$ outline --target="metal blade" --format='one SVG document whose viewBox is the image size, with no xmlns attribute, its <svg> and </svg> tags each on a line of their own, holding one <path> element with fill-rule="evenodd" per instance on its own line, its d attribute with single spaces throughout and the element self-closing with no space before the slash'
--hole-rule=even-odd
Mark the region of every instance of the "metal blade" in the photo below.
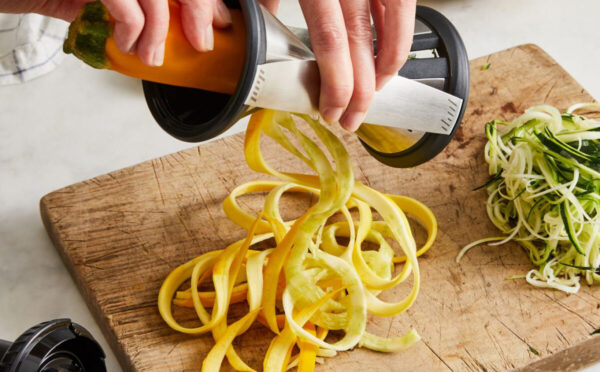
<svg viewBox="0 0 600 372">
<path fill-rule="evenodd" d="M 290 60 L 268 63 L 259 65 L 252 87 L 251 92 L 245 103 L 249 106 L 313 115 L 318 113 L 318 102 L 320 87 L 320 78 L 316 60 Z"/>
<path fill-rule="evenodd" d="M 376 92 L 364 122 L 373 124 L 447 135 L 451 133 L 458 119 L 462 103 L 462 99 L 422 83 L 399 76 L 396 76 L 386 84 L 382 90 Z"/>
<path fill-rule="evenodd" d="M 419 82 L 420 83 L 425 84 L 434 88 L 441 90 L 444 88 L 446 80 L 443 78 L 423 78 L 421 79 L 414 79 L 414 80 Z"/>
<path fill-rule="evenodd" d="M 396 75 L 381 91 L 376 92 L 373 101 L 364 122 L 404 129 L 443 134 L 450 134 L 456 123 L 462 103 L 462 99 L 422 83 L 401 77 Z M 318 114 L 318 104 L 320 81 L 317 63 L 313 60 L 291 60 L 264 64 L 259 66 L 251 92 L 245 103 L 250 106 L 273 109 L 313 115 Z"/>
</svg>

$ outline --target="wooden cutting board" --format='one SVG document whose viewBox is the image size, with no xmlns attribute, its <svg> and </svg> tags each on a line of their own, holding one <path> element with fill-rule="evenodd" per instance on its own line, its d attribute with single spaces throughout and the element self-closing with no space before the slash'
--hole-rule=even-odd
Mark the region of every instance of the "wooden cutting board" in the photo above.
<svg viewBox="0 0 600 372">
<path fill-rule="evenodd" d="M 460 248 L 473 240 L 498 234 L 485 215 L 485 191 L 471 191 L 487 179 L 487 169 L 481 152 L 485 142 L 483 124 L 493 118 L 512 119 L 529 106 L 546 103 L 563 109 L 572 103 L 591 100 L 590 95 L 550 57 L 535 45 L 524 45 L 472 60 L 470 101 L 462 125 L 452 143 L 433 161 L 413 169 L 394 169 L 383 166 L 370 157 L 352 135 L 342 134 L 355 163 L 355 174 L 362 181 L 383 192 L 407 195 L 419 199 L 432 209 L 439 221 L 439 235 L 433 248 L 419 260 L 422 273 L 422 288 L 415 305 L 401 317 L 371 319 L 370 328 L 379 334 L 393 336 L 402 334 L 414 326 L 424 340 L 409 350 L 394 354 L 383 354 L 361 349 L 341 353 L 318 368 L 322 371 L 370 371 L 572 370 L 599 360 L 600 338 L 589 333 L 600 326 L 600 287 L 583 286 L 577 295 L 566 295 L 557 291 L 535 289 L 522 280 L 505 280 L 509 275 L 526 273 L 532 267 L 523 251 L 514 244 L 498 247 L 482 247 L 472 250 L 458 266 L 454 260 Z M 204 357 L 213 344 L 211 336 L 192 337 L 174 332 L 162 321 L 156 307 L 157 294 L 162 281 L 173 268 L 206 251 L 224 247 L 245 233 L 226 219 L 220 203 L 235 186 L 245 181 L 264 178 L 248 169 L 242 155 L 243 135 L 236 135 L 108 174 L 50 193 L 41 200 L 41 214 L 49 234 L 124 368 L 135 371 L 170 371 L 199 370 Z M 244 360 L 259 370 L 272 334 L 259 324 L 234 343 Z M 291 157 L 271 142 L 263 149 L 269 163 L 295 168 Z M 300 201 L 288 204 L 287 213 L 298 215 L 306 205 Z M 247 208 L 257 208 L 261 197 L 243 199 Z M 180 312 L 184 318 L 194 318 L 189 312 Z M 393 291 L 386 299 L 397 298 Z M 488 71 L 480 68 L 490 62 Z"/>
</svg>

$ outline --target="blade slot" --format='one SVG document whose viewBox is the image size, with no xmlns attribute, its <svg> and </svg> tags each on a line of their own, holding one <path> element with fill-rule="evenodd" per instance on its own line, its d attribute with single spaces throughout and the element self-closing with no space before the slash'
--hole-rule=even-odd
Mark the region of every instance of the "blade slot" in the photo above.
<svg viewBox="0 0 600 372">
<path fill-rule="evenodd" d="M 411 48 L 411 52 L 416 51 L 428 49 L 435 49 L 439 47 L 439 37 L 435 33 L 429 32 L 430 33 L 425 33 L 414 35 L 413 42 Z"/>
<path fill-rule="evenodd" d="M 411 79 L 448 78 L 448 63 L 446 58 L 428 58 L 426 59 L 409 59 L 399 72 L 399 75 Z"/>
</svg>

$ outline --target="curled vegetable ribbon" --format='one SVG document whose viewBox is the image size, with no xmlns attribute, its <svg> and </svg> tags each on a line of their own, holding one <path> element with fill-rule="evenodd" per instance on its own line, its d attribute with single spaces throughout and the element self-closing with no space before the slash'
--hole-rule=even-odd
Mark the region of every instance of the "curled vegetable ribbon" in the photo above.
<svg viewBox="0 0 600 372">
<path fill-rule="evenodd" d="M 557 108 L 546 105 L 530 107 L 520 116 L 509 122 L 496 119 L 485 124 L 486 143 L 484 153 L 491 178 L 482 186 L 487 192 L 486 212 L 491 222 L 500 230 L 501 234 L 475 241 L 463 247 L 456 259 L 457 263 L 473 247 L 485 243 L 494 246 L 514 241 L 523 247 L 536 267 L 523 275 L 513 275 L 508 278 L 522 278 L 535 287 L 556 289 L 568 293 L 578 293 L 581 277 L 589 284 L 600 282 L 600 121 L 591 117 L 581 116 L 577 112 L 597 116 L 600 111 L 600 103 L 577 103 L 562 113 Z"/>
<path fill-rule="evenodd" d="M 366 332 L 367 313 L 387 317 L 401 314 L 413 304 L 419 290 L 420 278 L 417 257 L 430 248 L 437 234 L 437 222 L 432 212 L 422 203 L 407 197 L 384 194 L 354 180 L 350 158 L 342 142 L 331 132 L 317 121 L 307 116 L 267 110 L 262 110 L 252 115 L 246 133 L 243 151 L 250 169 L 277 177 L 281 181 L 251 181 L 236 187 L 223 203 L 224 211 L 230 220 L 248 231 L 247 237 L 221 250 L 210 251 L 178 267 L 169 274 L 160 289 L 158 305 L 161 316 L 170 327 L 177 331 L 190 334 L 212 333 L 216 343 L 203 362 L 204 371 L 218 371 L 225 357 L 236 370 L 253 371 L 239 356 L 232 345 L 235 337 L 244 333 L 256 319 L 275 333 L 272 340 L 264 360 L 264 371 L 282 371 L 298 365 L 298 371 L 311 371 L 321 359 L 358 346 L 382 352 L 396 352 L 409 347 L 421 339 L 414 329 L 400 337 L 388 338 Z M 260 142 L 262 132 L 270 137 L 316 172 L 316 175 L 281 172 L 267 164 L 261 153 Z M 309 193 L 318 197 L 318 201 L 296 220 L 284 221 L 279 210 L 279 201 L 286 192 Z M 237 202 L 239 196 L 257 192 L 266 193 L 264 209 L 257 217 L 243 210 Z M 195 328 L 182 327 L 173 317 L 172 305 L 194 308 L 202 325 Z M 382 301 L 377 295 L 406 281 L 412 275 L 412 289 L 404 299 L 393 303 Z M 424 245 L 417 249 L 405 211 L 427 229 L 428 237 Z M 249 312 L 235 323 L 227 324 L 227 315 L 230 305 L 244 301 L 248 302 Z M 295 125 L 298 118 L 305 121 L 328 152 L 332 162 L 320 146 Z M 326 337 L 329 330 L 342 330 L 344 336 L 335 343 L 327 342 Z M 276 242 L 274 247 L 262 250 L 249 249 L 255 244 L 272 239 Z M 214 291 L 199 291 L 198 286 L 210 277 L 214 287 Z M 403 252 L 398 256 L 388 240 L 395 240 Z M 367 242 L 379 247 L 367 251 L 363 246 Z M 178 290 L 188 280 L 191 287 L 186 290 Z M 340 245 L 337 238 L 345 238 L 349 243 Z M 299 352 L 296 356 L 290 355 L 297 344 Z M 283 314 L 277 314 L 278 304 L 283 307 Z M 373 210 L 383 219 L 374 220 Z M 329 219 L 334 215 L 339 217 L 335 223 Z M 395 265 L 401 266 L 394 277 Z M 294 137 L 298 146 L 289 138 Z"/>
</svg>

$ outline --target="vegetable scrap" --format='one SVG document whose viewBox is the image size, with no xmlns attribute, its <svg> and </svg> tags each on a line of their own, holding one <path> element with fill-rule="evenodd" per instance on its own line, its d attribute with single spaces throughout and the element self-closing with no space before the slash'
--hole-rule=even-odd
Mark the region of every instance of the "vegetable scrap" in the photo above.
<svg viewBox="0 0 600 372">
<path fill-rule="evenodd" d="M 491 65 L 491 63 L 487 63 L 481 67 L 481 70 L 484 71 L 489 69 Z"/>
<path fill-rule="evenodd" d="M 540 354 L 536 349 L 529 345 L 528 346 L 530 351 L 537 356 L 541 355 Z"/>
<path fill-rule="evenodd" d="M 257 321 L 272 331 L 274 335 L 264 359 L 264 371 L 280 371 L 297 366 L 299 371 L 312 371 L 318 361 L 358 346 L 381 352 L 396 352 L 407 348 L 421 340 L 414 329 L 399 337 L 382 337 L 366 331 L 368 314 L 387 317 L 403 314 L 414 302 L 421 286 L 417 257 L 430 248 L 437 234 L 437 222 L 431 211 L 418 201 L 407 197 L 381 193 L 355 180 L 349 155 L 340 139 L 317 121 L 307 116 L 267 110 L 261 110 L 251 116 L 243 146 L 246 160 L 252 170 L 277 177 L 279 181 L 252 181 L 236 187 L 223 203 L 224 212 L 230 220 L 247 231 L 247 237 L 223 249 L 207 252 L 179 266 L 168 275 L 160 289 L 158 305 L 162 318 L 174 330 L 189 334 L 211 333 L 216 343 L 203 362 L 203 371 L 218 371 L 225 357 L 236 370 L 253 371 L 239 356 L 232 341 Z M 315 171 L 316 175 L 281 172 L 266 163 L 261 151 L 260 142 L 262 133 L 273 139 Z M 295 220 L 284 221 L 280 213 L 279 199 L 287 192 L 309 193 L 318 197 L 318 201 Z M 263 211 L 255 217 L 242 209 L 236 198 L 249 193 L 266 193 Z M 202 325 L 192 328 L 179 325 L 173 314 L 173 306 L 194 308 Z M 384 290 L 393 288 L 402 283 L 412 286 L 405 298 L 392 304 L 377 297 Z M 406 214 L 410 215 L 426 228 L 428 237 L 424 245 L 418 249 Z M 227 318 L 231 305 L 247 301 L 248 314 L 228 325 Z M 304 119 L 329 155 L 296 125 L 296 119 Z M 343 337 L 334 343 L 327 340 L 328 332 L 343 331 Z M 267 243 L 273 237 L 275 242 L 272 247 L 262 250 L 252 248 L 260 242 Z M 215 288 L 201 291 L 198 286 L 210 280 Z M 388 239 L 396 240 L 403 254 L 397 254 Z M 366 243 L 376 244 L 377 249 L 365 249 Z M 345 238 L 348 243 L 339 244 L 338 238 Z M 179 289 L 185 283 L 189 283 L 189 289 Z M 296 345 L 299 352 L 292 356 Z M 330 219 L 337 215 L 337 223 Z M 394 276 L 397 264 L 399 272 Z"/>
<path fill-rule="evenodd" d="M 537 287 L 557 289 L 572 294 L 579 290 L 582 276 L 589 284 L 600 281 L 600 121 L 575 114 L 580 110 L 599 111 L 600 103 L 582 103 L 571 106 L 563 115 L 555 108 L 547 105 L 533 107 L 511 122 L 496 120 L 486 123 L 485 130 L 488 141 L 485 147 L 485 158 L 489 166 L 489 173 L 492 177 L 484 186 L 488 194 L 486 207 L 489 219 L 502 232 L 503 236 L 481 239 L 465 246 L 457 256 L 457 263 L 468 250 L 480 244 L 500 245 L 513 240 L 525 249 L 532 263 L 539 268 L 530 270 L 525 276 L 527 282 Z"/>
</svg>

